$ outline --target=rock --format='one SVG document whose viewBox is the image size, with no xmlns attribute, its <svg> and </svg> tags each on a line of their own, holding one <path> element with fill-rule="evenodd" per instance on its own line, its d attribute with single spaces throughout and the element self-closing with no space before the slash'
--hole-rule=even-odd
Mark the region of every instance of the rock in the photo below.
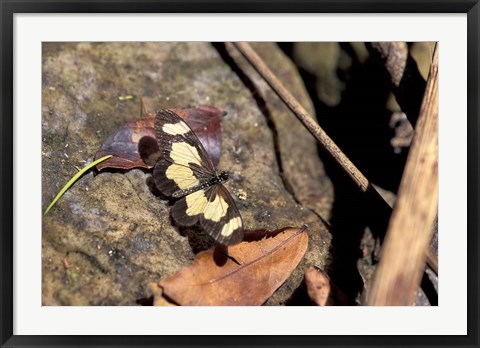
<svg viewBox="0 0 480 348">
<path fill-rule="evenodd" d="M 330 236 L 320 218 L 328 219 L 333 196 L 331 184 L 316 153 L 316 143 L 295 118 L 258 78 L 252 78 L 262 94 L 252 95 L 252 90 L 226 62 L 226 52 L 207 43 L 120 43 L 47 43 L 43 44 L 42 121 L 42 204 L 44 209 L 76 171 L 90 162 L 106 137 L 126 122 L 140 117 L 139 97 L 145 97 L 149 109 L 193 107 L 202 104 L 212 104 L 228 112 L 223 122 L 223 146 L 219 168 L 231 172 L 231 178 L 226 184 L 231 193 L 241 196 L 237 203 L 247 229 L 265 228 L 272 230 L 287 226 L 299 227 L 305 223 L 309 224 L 309 248 L 304 259 L 289 278 L 268 301 L 268 305 L 283 305 L 302 281 L 304 271 L 308 266 L 327 267 L 329 260 Z M 129 171 L 107 171 L 97 174 L 90 172 L 73 185 L 42 220 L 42 305 L 135 305 L 138 300 L 151 296 L 150 283 L 171 275 L 193 261 L 194 254 L 213 245 L 211 238 L 198 228 L 177 227 L 171 219 L 169 203 L 155 196 L 150 172 L 136 169 Z M 274 44 L 256 44 L 259 53 L 268 56 L 268 62 L 305 106 L 311 111 L 311 103 L 297 73 L 289 61 Z M 266 105 L 258 104 L 261 97 Z"/>
</svg>

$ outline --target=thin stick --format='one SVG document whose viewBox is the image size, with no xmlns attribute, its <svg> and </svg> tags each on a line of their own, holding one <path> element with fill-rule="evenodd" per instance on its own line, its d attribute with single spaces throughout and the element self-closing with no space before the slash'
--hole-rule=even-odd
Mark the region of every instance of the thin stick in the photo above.
<svg viewBox="0 0 480 348">
<path fill-rule="evenodd" d="M 233 44 L 243 55 L 272 88 L 288 107 L 304 125 L 312 135 L 316 138 L 319 143 L 340 165 L 362 191 L 366 192 L 372 188 L 368 180 L 355 166 L 339 148 L 333 141 L 293 96 L 283 85 L 248 43 L 242 42 L 234 42 Z"/>
<path fill-rule="evenodd" d="M 374 219 L 373 223 L 381 225 L 388 223 L 388 219 L 391 212 L 391 208 L 378 193 L 367 179 L 355 166 L 318 124 L 309 114 L 296 99 L 283 85 L 254 50 L 249 43 L 243 42 L 226 43 L 235 46 L 240 52 L 270 86 L 273 90 L 315 138 L 323 149 L 333 158 L 348 175 L 360 189 L 362 192 L 366 193 L 368 197 L 374 205 L 379 219 Z M 434 255 L 430 256 L 428 264 L 433 270 L 437 269 Z"/>
<path fill-rule="evenodd" d="M 382 248 L 382 254 L 367 301 L 368 305 L 412 305 L 421 281 L 426 259 L 426 250 L 432 234 L 438 207 L 438 50 L 435 49 L 434 56 L 414 136 L 400 185 L 397 199 Z"/>
</svg>

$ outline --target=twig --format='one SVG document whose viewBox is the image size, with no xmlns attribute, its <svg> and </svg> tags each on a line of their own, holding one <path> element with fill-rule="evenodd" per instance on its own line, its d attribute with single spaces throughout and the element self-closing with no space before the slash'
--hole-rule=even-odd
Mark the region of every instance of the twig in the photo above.
<svg viewBox="0 0 480 348">
<path fill-rule="evenodd" d="M 334 158 L 362 191 L 366 193 L 371 185 L 368 180 L 355 166 L 316 122 L 287 89 L 283 85 L 248 43 L 242 42 L 234 42 L 233 44 L 243 55 L 249 62 L 266 81 L 289 108 L 304 125 L 308 130 L 317 140 L 322 147 Z"/>
<path fill-rule="evenodd" d="M 376 215 L 370 223 L 382 226 L 385 231 L 391 212 L 391 208 L 378 193 L 368 180 L 355 166 L 303 107 L 283 85 L 249 44 L 245 42 L 234 42 L 226 44 L 235 46 L 239 51 L 256 70 L 300 121 L 302 122 L 309 132 L 313 135 L 320 145 L 339 165 L 370 200 L 373 206 L 371 212 Z M 434 264 L 429 264 L 433 270 Z"/>
<path fill-rule="evenodd" d="M 431 68 L 416 130 L 399 189 L 398 198 L 389 225 L 382 249 L 382 254 L 367 301 L 368 305 L 411 305 L 414 301 L 417 290 L 420 284 L 426 258 L 425 251 L 431 238 L 437 212 L 438 202 L 438 50 L 435 49 L 433 62 Z"/>
</svg>

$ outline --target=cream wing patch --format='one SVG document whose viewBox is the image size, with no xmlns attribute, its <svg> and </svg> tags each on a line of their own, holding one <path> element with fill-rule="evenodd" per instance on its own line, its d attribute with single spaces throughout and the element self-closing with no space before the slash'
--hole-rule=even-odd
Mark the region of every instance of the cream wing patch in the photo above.
<svg viewBox="0 0 480 348">
<path fill-rule="evenodd" d="M 231 235 L 233 231 L 234 231 L 240 227 L 242 227 L 242 222 L 241 218 L 237 216 L 226 223 L 223 227 L 220 234 L 223 236 L 227 236 Z"/>
<path fill-rule="evenodd" d="M 170 156 L 173 161 L 179 165 L 188 166 L 189 163 L 193 163 L 201 166 L 201 158 L 196 148 L 192 146 L 185 142 L 173 142 L 172 145 L 172 149 L 170 153 Z"/>
<path fill-rule="evenodd" d="M 225 216 L 227 212 L 228 206 L 227 202 L 224 200 L 222 196 L 218 195 L 217 194 L 214 200 L 215 201 L 209 202 L 205 208 L 204 214 L 204 218 L 210 220 L 217 222 L 220 221 L 221 218 Z"/>
<path fill-rule="evenodd" d="M 162 130 L 166 133 L 172 135 L 182 135 L 187 133 L 191 131 L 190 130 L 189 128 L 184 122 L 180 121 L 180 122 L 172 124 L 173 123 L 167 123 L 163 125 Z"/>
<path fill-rule="evenodd" d="M 197 215 L 202 214 L 205 209 L 205 207 L 208 203 L 208 201 L 204 194 L 204 190 L 201 190 L 194 192 L 186 196 L 186 203 L 187 207 L 186 214 L 190 216 L 194 216 Z"/>
<path fill-rule="evenodd" d="M 199 180 L 195 176 L 193 172 L 189 167 L 173 163 L 166 170 L 165 174 L 167 178 L 173 180 L 179 187 L 179 188 L 183 190 L 194 186 L 199 185 Z"/>
<path fill-rule="evenodd" d="M 214 201 L 209 201 L 205 195 L 203 189 L 189 194 L 186 198 L 187 209 L 186 214 L 192 216 L 200 214 L 204 214 L 204 218 L 215 222 L 219 222 L 227 213 L 228 205 L 226 201 L 220 195 L 216 195 Z"/>
</svg>

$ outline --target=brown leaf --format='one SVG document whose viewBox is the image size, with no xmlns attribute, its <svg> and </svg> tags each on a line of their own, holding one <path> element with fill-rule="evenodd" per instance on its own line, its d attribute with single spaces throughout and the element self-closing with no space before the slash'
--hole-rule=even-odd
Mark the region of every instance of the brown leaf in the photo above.
<svg viewBox="0 0 480 348">
<path fill-rule="evenodd" d="M 308 296 L 309 296 L 313 303 L 319 306 L 325 306 L 330 304 L 329 298 L 331 289 L 330 288 L 330 279 L 326 273 L 319 269 L 315 267 L 309 267 L 305 272 L 305 282 L 307 289 Z"/>
<path fill-rule="evenodd" d="M 169 278 L 161 280 L 159 284 L 163 289 L 163 294 L 180 305 L 262 305 L 288 277 L 296 267 L 305 253 L 308 245 L 308 235 L 304 232 L 305 228 L 287 228 L 273 237 L 251 242 L 244 242 L 228 247 L 228 257 L 224 257 L 223 262 L 218 260 L 219 249 L 211 249 L 198 253 L 192 265 L 182 269 Z"/>
<path fill-rule="evenodd" d="M 119 128 L 105 140 L 100 149 L 95 156 L 95 160 L 108 155 L 114 156 L 98 164 L 96 167 L 99 171 L 105 168 L 130 169 L 133 168 L 150 168 L 143 161 L 138 151 L 138 142 L 142 137 L 147 136 L 155 138 L 155 132 L 154 125 L 155 115 L 150 115 L 144 118 L 128 122 Z"/>
<path fill-rule="evenodd" d="M 151 165 L 146 164 L 143 160 L 139 152 L 138 147 L 139 141 L 144 137 L 156 138 L 154 125 L 155 115 L 149 114 L 143 118 L 128 122 L 119 128 L 105 140 L 100 149 L 96 154 L 95 160 L 107 155 L 114 156 L 100 163 L 95 167 L 100 170 L 107 168 L 128 169 L 137 168 L 151 168 Z M 219 161 L 220 155 L 222 138 L 221 129 L 221 119 L 226 113 L 217 107 L 210 105 L 201 105 L 195 108 L 181 109 L 171 109 L 182 117 L 197 135 L 216 167 Z"/>
<path fill-rule="evenodd" d="M 156 283 L 150 283 L 149 285 L 154 297 L 154 300 L 153 305 L 156 306 L 176 306 L 175 304 L 169 301 L 162 296 L 163 291 L 161 287 Z"/>
</svg>

